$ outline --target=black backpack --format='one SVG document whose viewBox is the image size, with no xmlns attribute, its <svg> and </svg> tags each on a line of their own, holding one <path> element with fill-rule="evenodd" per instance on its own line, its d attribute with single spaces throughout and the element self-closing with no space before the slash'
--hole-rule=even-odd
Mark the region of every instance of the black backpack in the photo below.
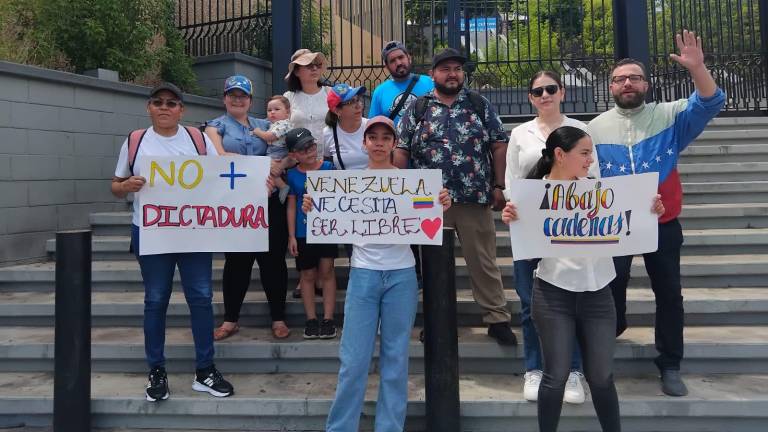
<svg viewBox="0 0 768 432">
<path fill-rule="evenodd" d="M 467 91 L 467 96 L 474 112 L 481 120 L 483 127 L 487 129 L 487 125 L 485 116 L 486 104 L 485 99 L 477 92 L 470 90 Z M 416 121 L 415 124 L 421 126 L 425 116 L 428 102 L 433 96 L 424 95 L 417 98 L 414 102 L 414 117 Z M 409 149 L 415 133 L 410 136 L 408 143 Z"/>
</svg>

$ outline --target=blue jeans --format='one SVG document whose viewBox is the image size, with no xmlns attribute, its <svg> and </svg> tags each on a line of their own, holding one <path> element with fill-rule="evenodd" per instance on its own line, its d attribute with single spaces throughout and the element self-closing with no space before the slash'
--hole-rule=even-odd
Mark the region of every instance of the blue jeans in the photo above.
<svg viewBox="0 0 768 432">
<path fill-rule="evenodd" d="M 533 274 L 539 260 L 534 259 L 532 260 L 518 260 L 514 261 L 514 272 L 515 288 L 521 303 L 521 323 L 523 338 L 524 359 L 526 371 L 537 370 L 543 370 L 543 365 L 539 337 L 531 316 L 531 303 L 533 288 Z M 571 370 L 576 371 L 581 370 L 581 357 L 578 344 L 574 344 L 574 348 L 571 361 Z"/>
<path fill-rule="evenodd" d="M 212 365 L 214 355 L 213 332 L 212 285 L 212 253 L 174 253 L 139 256 L 139 227 L 132 224 L 132 247 L 140 266 L 145 289 L 144 308 L 144 331 L 146 360 L 150 368 L 165 366 L 164 348 L 166 324 L 166 314 L 172 289 L 175 267 L 178 266 L 186 301 L 190 311 L 190 319 L 194 343 L 197 369 L 202 369 Z"/>
<path fill-rule="evenodd" d="M 350 271 L 345 303 L 345 316 L 339 356 L 341 362 L 336 395 L 328 416 L 326 432 L 357 432 L 363 404 L 370 365 L 375 346 L 377 329 L 380 320 L 381 335 L 380 340 L 380 383 L 376 409 L 375 432 L 401 432 L 404 426 L 407 402 L 408 386 L 409 341 L 416 314 L 418 285 L 414 268 L 382 271 L 371 270 L 353 267 Z"/>
</svg>

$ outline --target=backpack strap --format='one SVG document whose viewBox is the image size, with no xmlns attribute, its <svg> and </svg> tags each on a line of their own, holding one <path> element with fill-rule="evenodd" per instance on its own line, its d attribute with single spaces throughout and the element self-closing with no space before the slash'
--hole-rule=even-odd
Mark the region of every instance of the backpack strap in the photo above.
<svg viewBox="0 0 768 432">
<path fill-rule="evenodd" d="M 207 150 L 205 140 L 202 133 L 199 128 L 195 127 L 188 126 L 184 126 L 184 128 L 187 132 L 192 140 L 197 151 L 198 155 L 203 156 L 207 155 Z"/>
<path fill-rule="evenodd" d="M 335 150 L 338 161 L 340 166 L 342 170 L 345 170 L 345 166 L 341 157 L 338 137 L 337 130 L 337 125 L 335 124 L 332 129 L 333 131 L 333 137 L 335 146 Z"/>
<path fill-rule="evenodd" d="M 410 82 L 405 91 L 401 95 L 401 97 L 396 106 L 392 110 L 389 115 L 390 120 L 394 120 L 399 114 L 406 102 L 417 82 L 421 77 L 417 74 L 413 74 Z"/>
<path fill-rule="evenodd" d="M 134 175 L 134 165 L 138 149 L 145 134 L 148 129 L 139 129 L 133 131 L 129 133 L 128 138 L 128 158 L 129 168 L 131 175 Z"/>
<path fill-rule="evenodd" d="M 415 121 L 414 126 L 418 126 L 414 129 L 414 133 L 410 135 L 408 142 L 408 148 L 410 149 L 413 138 L 413 136 L 417 134 L 420 129 L 426 114 L 427 107 L 430 97 L 427 95 L 422 95 L 417 98 L 413 103 L 414 105 L 414 109 L 413 113 Z"/>
<path fill-rule="evenodd" d="M 476 91 L 468 90 L 468 98 L 476 115 L 481 119 L 483 125 L 487 130 L 487 126 L 485 116 L 486 105 L 485 98 Z"/>
</svg>

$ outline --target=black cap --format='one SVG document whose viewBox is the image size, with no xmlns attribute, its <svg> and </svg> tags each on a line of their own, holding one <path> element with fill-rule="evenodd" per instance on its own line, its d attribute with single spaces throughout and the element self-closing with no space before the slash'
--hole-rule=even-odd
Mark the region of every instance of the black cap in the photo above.
<svg viewBox="0 0 768 432">
<path fill-rule="evenodd" d="M 457 50 L 453 48 L 446 48 L 440 52 L 433 57 L 432 62 L 432 70 L 436 67 L 441 63 L 445 61 L 452 60 L 456 61 L 463 65 L 467 62 L 467 58 L 464 56 Z"/>
<path fill-rule="evenodd" d="M 183 97 L 183 92 L 175 85 L 169 82 L 164 82 L 152 88 L 149 94 L 150 98 L 154 96 L 159 92 L 164 90 L 168 91 L 172 93 L 176 96 L 179 101 L 184 102 Z"/>
<path fill-rule="evenodd" d="M 303 150 L 310 147 L 315 143 L 315 139 L 307 128 L 296 128 L 287 132 L 285 136 L 285 141 L 287 149 L 291 152 Z"/>
</svg>

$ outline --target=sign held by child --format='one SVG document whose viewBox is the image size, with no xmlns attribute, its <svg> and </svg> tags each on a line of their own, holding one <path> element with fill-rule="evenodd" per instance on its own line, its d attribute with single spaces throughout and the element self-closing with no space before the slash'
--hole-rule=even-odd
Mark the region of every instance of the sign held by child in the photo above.
<svg viewBox="0 0 768 432">
<path fill-rule="evenodd" d="M 423 244 L 434 245 L 442 244 L 443 211 L 439 198 L 442 187 L 442 176 L 440 170 L 390 170 L 310 171 L 307 176 L 307 191 L 311 198 L 311 210 L 307 216 L 307 243 Z"/>
</svg>

